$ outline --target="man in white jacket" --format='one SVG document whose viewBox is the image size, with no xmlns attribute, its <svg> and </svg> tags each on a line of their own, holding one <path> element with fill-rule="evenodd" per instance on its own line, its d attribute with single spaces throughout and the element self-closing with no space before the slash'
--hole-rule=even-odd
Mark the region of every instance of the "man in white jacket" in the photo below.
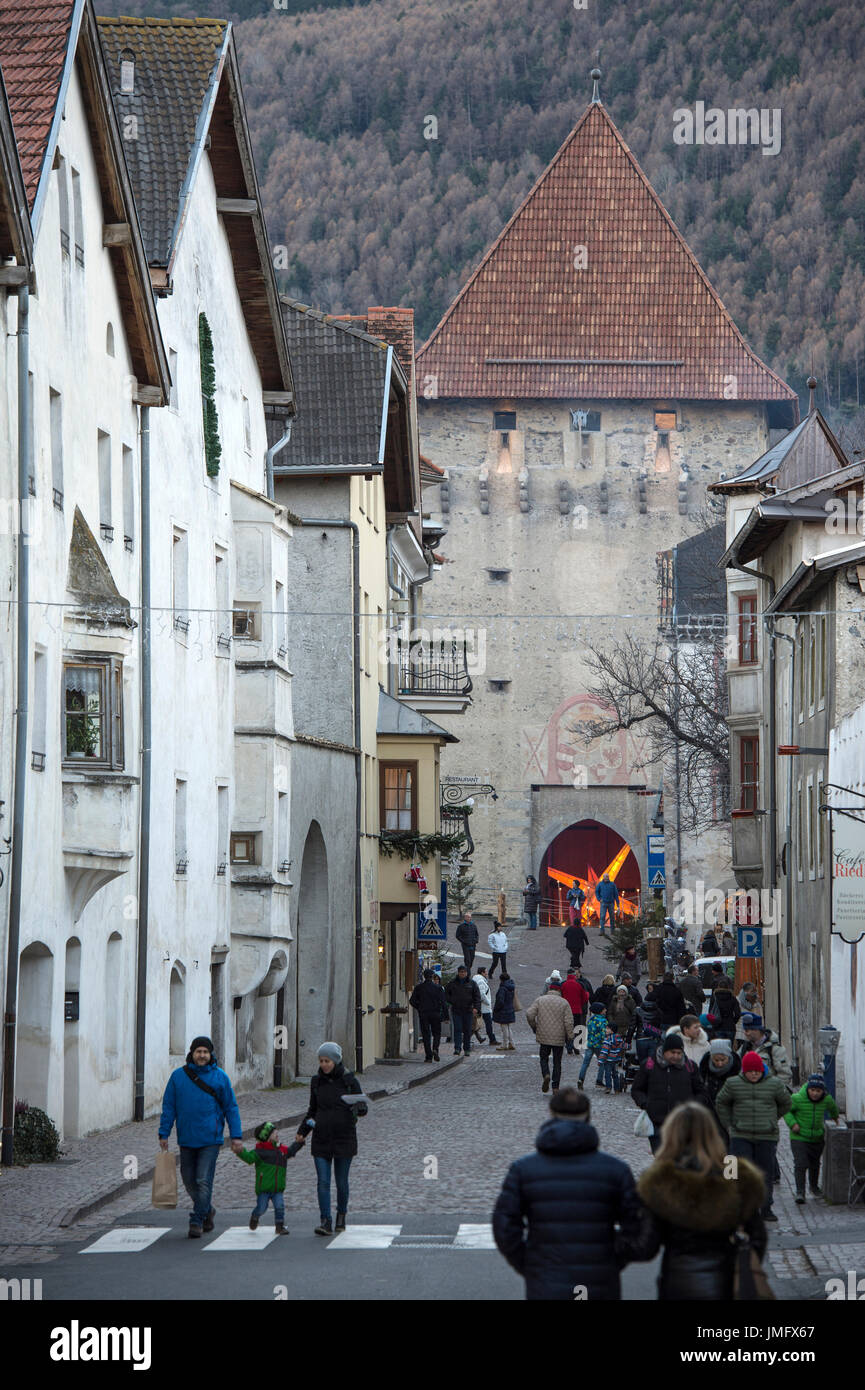
<svg viewBox="0 0 865 1390">
<path fill-rule="evenodd" d="M 677 1033 L 681 1035 L 684 1041 L 684 1047 L 686 1058 L 698 1067 L 703 1056 L 709 1052 L 709 1040 L 696 1015 L 685 1015 L 680 1021 L 679 1027 L 673 1026 L 667 1029 L 666 1033 Z"/>
<path fill-rule="evenodd" d="M 500 922 L 495 918 L 493 923 L 494 929 L 488 936 L 488 944 L 492 953 L 492 962 L 489 972 L 489 979 L 491 983 L 497 964 L 501 963 L 501 969 L 503 973 L 507 972 L 506 954 L 508 949 L 508 939 Z"/>
<path fill-rule="evenodd" d="M 473 982 L 477 985 L 481 1000 L 481 1016 L 486 1032 L 487 1039 L 491 1046 L 499 1043 L 499 1039 L 494 1035 L 492 1019 L 492 998 L 490 986 L 486 973 L 486 967 L 480 967 L 473 978 Z M 477 1030 L 475 1036 L 479 1042 L 483 1041 Z"/>
</svg>

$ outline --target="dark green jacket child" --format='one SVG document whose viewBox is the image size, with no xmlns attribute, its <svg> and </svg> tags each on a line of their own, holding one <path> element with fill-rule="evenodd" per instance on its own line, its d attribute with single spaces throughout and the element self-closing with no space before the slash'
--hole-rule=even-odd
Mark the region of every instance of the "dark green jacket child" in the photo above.
<svg viewBox="0 0 865 1390">
<path fill-rule="evenodd" d="M 297 1141 L 288 1146 L 284 1145 L 275 1146 L 269 1142 L 258 1142 L 253 1152 L 241 1148 L 237 1156 L 247 1163 L 255 1165 L 255 1191 L 257 1195 L 263 1193 L 281 1193 L 286 1189 L 286 1166 L 288 1159 L 293 1158 L 304 1145 Z"/>
</svg>

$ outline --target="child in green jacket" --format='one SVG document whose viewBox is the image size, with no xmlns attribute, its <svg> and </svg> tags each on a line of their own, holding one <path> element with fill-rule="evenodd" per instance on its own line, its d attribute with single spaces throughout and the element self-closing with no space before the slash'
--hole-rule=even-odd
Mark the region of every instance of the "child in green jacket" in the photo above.
<svg viewBox="0 0 865 1390">
<path fill-rule="evenodd" d="M 805 1202 L 805 1177 L 807 1172 L 812 1195 L 819 1195 L 819 1173 L 825 1138 L 825 1118 L 837 1120 L 839 1115 L 838 1107 L 834 1099 L 826 1090 L 824 1079 L 820 1074 L 815 1074 L 791 1097 L 790 1108 L 784 1118 L 791 1131 L 791 1144 L 797 1192 L 796 1199 L 797 1205 Z"/>
<path fill-rule="evenodd" d="M 255 1189 L 257 1201 L 249 1222 L 249 1229 L 256 1230 L 261 1216 L 266 1212 L 268 1201 L 273 1201 L 276 1235 L 289 1235 L 284 1224 L 284 1192 L 286 1181 L 286 1166 L 288 1159 L 293 1158 L 305 1143 L 305 1138 L 288 1146 L 279 1144 L 279 1135 L 272 1122 L 267 1121 L 257 1127 L 253 1135 L 258 1141 L 253 1152 L 241 1148 L 237 1156 L 247 1163 L 255 1165 Z"/>
</svg>

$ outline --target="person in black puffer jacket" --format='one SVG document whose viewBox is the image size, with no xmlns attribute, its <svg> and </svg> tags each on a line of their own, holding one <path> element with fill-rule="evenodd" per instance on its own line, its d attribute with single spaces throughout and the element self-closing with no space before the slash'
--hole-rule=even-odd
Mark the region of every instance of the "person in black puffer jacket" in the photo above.
<svg viewBox="0 0 865 1390">
<path fill-rule="evenodd" d="M 510 1166 L 493 1212 L 493 1233 L 498 1249 L 525 1281 L 527 1300 L 574 1301 L 576 1288 L 581 1286 L 580 1299 L 620 1299 L 619 1267 L 628 1259 L 617 1260 L 614 1247 L 616 1222 L 620 1225 L 624 1238 L 636 1242 L 640 1234 L 634 1178 L 624 1161 L 598 1150 L 598 1132 L 588 1123 L 590 1114 L 587 1096 L 568 1086 L 554 1095 L 550 1108 L 553 1117 L 543 1124 L 536 1138 L 537 1153 L 520 1158 Z"/>
<path fill-rule="evenodd" d="M 728 1175 L 724 1146 L 709 1111 L 698 1103 L 688 1101 L 673 1113 L 664 1127 L 664 1141 L 651 1166 L 641 1174 L 636 1187 L 642 1204 L 639 1238 L 632 1240 L 624 1232 L 617 1240 L 617 1252 L 622 1261 L 651 1259 L 663 1245 L 664 1252 L 658 1285 L 658 1298 L 663 1301 L 716 1301 L 723 1304 L 732 1299 L 737 1248 L 730 1237 L 743 1226 L 761 1261 L 766 1247 L 766 1229 L 759 1213 L 764 1194 L 764 1179 L 759 1169 L 745 1158 L 739 1158 L 735 1176 Z"/>
<path fill-rule="evenodd" d="M 715 1016 L 716 1021 L 714 1027 L 715 1036 L 732 1040 L 735 1038 L 736 1026 L 741 1015 L 741 1010 L 737 1000 L 730 987 L 729 982 L 725 980 L 716 986 L 708 1011 Z"/>
<path fill-rule="evenodd" d="M 315 1229 L 316 1234 L 329 1235 L 333 1233 L 331 1221 L 331 1164 L 337 1188 L 336 1231 L 344 1230 L 349 1193 L 348 1177 L 352 1159 L 357 1153 L 356 1121 L 369 1112 L 366 1103 L 348 1104 L 341 1099 L 343 1095 L 363 1093 L 355 1075 L 345 1068 L 342 1061 L 342 1048 L 335 1042 L 324 1042 L 318 1050 L 319 1070 L 311 1079 L 309 1107 L 296 1135 L 298 1143 L 312 1130 L 311 1150 L 317 1172 L 320 1224 Z"/>
<path fill-rule="evenodd" d="M 647 1058 L 641 1065 L 631 1087 L 631 1096 L 635 1103 L 649 1115 L 654 1127 L 654 1132 L 649 1141 L 653 1154 L 660 1147 L 661 1139 L 660 1131 L 668 1114 L 684 1101 L 696 1100 L 708 1104 L 697 1067 L 685 1058 L 683 1037 L 669 1032 L 657 1048 L 654 1057 Z"/>
<path fill-rule="evenodd" d="M 671 1026 L 678 1025 L 681 1018 L 687 1011 L 684 998 L 681 992 L 674 982 L 672 972 L 666 972 L 662 983 L 655 988 L 652 995 L 653 1001 L 659 1009 L 661 1026 L 665 1029 Z"/>
</svg>

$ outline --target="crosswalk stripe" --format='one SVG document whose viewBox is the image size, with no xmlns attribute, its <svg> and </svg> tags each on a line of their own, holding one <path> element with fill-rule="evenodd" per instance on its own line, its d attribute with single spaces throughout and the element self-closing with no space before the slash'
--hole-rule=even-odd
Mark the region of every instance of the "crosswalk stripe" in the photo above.
<svg viewBox="0 0 865 1390">
<path fill-rule="evenodd" d="M 349 1227 L 328 1243 L 326 1249 L 339 1251 L 351 1249 L 382 1249 L 390 1247 L 395 1237 L 399 1236 L 402 1229 L 401 1225 L 355 1225 Z"/>
<path fill-rule="evenodd" d="M 79 1252 L 81 1254 L 93 1254 L 136 1253 L 148 1247 L 169 1231 L 170 1227 L 148 1227 L 120 1228 L 107 1232 L 91 1245 Z"/>
<path fill-rule="evenodd" d="M 496 1249 L 491 1223 L 461 1223 L 453 1242 L 454 1248 L 469 1249 Z"/>
<path fill-rule="evenodd" d="M 229 1228 L 215 1240 L 207 1244 L 205 1248 L 207 1254 L 214 1251 L 221 1252 L 256 1251 L 264 1249 L 278 1236 L 273 1227 L 261 1227 L 253 1231 L 247 1226 L 237 1226 Z"/>
</svg>

